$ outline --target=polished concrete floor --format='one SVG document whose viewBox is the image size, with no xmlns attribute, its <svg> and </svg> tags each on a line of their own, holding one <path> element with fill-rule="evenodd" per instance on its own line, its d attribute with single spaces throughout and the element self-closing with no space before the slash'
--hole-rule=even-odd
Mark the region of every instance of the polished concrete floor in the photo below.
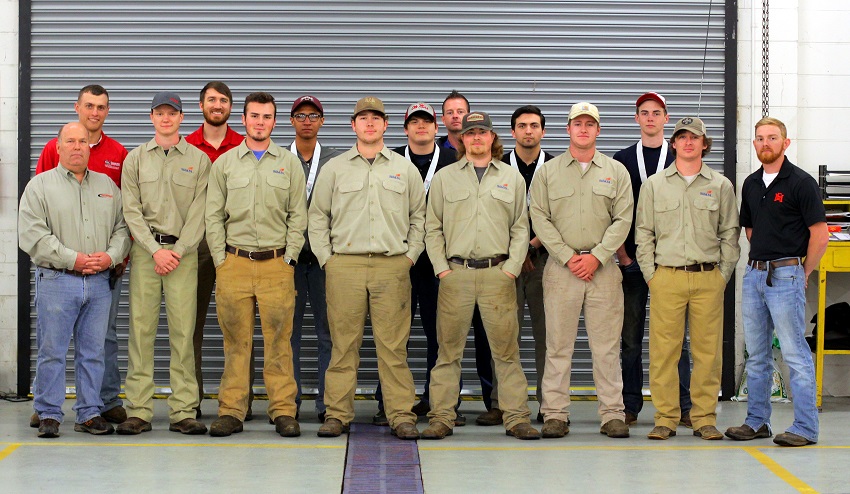
<svg viewBox="0 0 850 494">
<path fill-rule="evenodd" d="M 786 493 L 803 492 L 850 493 L 850 398 L 826 398 L 822 414 L 820 443 L 804 448 L 779 448 L 768 439 L 740 443 L 729 440 L 707 442 L 691 435 L 691 430 L 679 428 L 679 435 L 667 441 L 646 440 L 654 410 L 648 401 L 638 423 L 631 428 L 632 438 L 615 440 L 600 435 L 595 401 L 575 401 L 572 405 L 570 434 L 562 440 L 519 441 L 506 436 L 502 427 L 476 427 L 473 419 L 485 409 L 480 401 L 464 402 L 461 408 L 471 423 L 442 441 L 420 441 L 418 449 L 424 493 L 564 493 Z M 165 400 L 157 400 L 153 431 L 139 436 L 95 436 L 73 432 L 71 401 L 66 401 L 66 420 L 57 439 L 39 439 L 28 424 L 32 403 L 0 402 L 0 493 L 60 492 L 65 493 L 232 493 L 247 492 L 341 493 L 347 454 L 347 436 L 330 439 L 317 438 L 318 425 L 311 401 L 305 401 L 301 418 L 302 436 L 291 440 L 279 437 L 264 416 L 265 402 L 257 401 L 253 409 L 258 418 L 245 424 L 245 432 L 226 438 L 182 435 L 168 431 Z M 722 402 L 718 411 L 720 429 L 741 424 L 746 412 L 746 403 Z M 791 404 L 779 404 L 774 406 L 773 425 L 779 433 L 791 422 Z M 369 423 L 376 405 L 373 400 L 357 400 L 357 422 Z M 215 412 L 216 402 L 210 399 L 202 405 L 207 425 Z M 389 482 L 384 492 L 397 492 Z M 537 403 L 529 403 L 535 416 Z"/>
</svg>

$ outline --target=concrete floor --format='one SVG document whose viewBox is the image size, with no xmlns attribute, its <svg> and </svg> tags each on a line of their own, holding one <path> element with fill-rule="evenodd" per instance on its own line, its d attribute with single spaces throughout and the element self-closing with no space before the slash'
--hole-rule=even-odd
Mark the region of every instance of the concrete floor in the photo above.
<svg viewBox="0 0 850 494">
<path fill-rule="evenodd" d="M 631 428 L 632 438 L 613 440 L 600 435 L 595 401 L 573 401 L 570 434 L 562 440 L 521 441 L 505 436 L 503 427 L 476 427 L 473 419 L 485 409 L 480 401 L 465 401 L 461 408 L 471 423 L 443 441 L 419 441 L 419 452 L 424 490 L 429 493 L 527 492 L 532 493 L 568 492 L 595 493 L 786 493 L 801 492 L 850 493 L 850 398 L 826 398 L 821 416 L 820 443 L 804 448 L 778 448 L 768 439 L 742 443 L 729 440 L 707 442 L 691 435 L 691 430 L 679 428 L 679 435 L 667 441 L 646 440 L 654 410 L 648 401 L 638 423 Z M 302 436 L 291 440 L 279 437 L 263 415 L 266 401 L 257 401 L 253 411 L 258 418 L 245 424 L 245 432 L 226 438 L 181 435 L 167 431 L 166 401 L 157 399 L 153 431 L 139 436 L 94 436 L 73 432 L 71 401 L 66 401 L 66 420 L 57 439 L 38 439 L 28 424 L 33 404 L 0 402 L 0 492 L 125 493 L 253 492 L 336 493 L 341 491 L 347 448 L 346 436 L 327 440 L 316 436 L 318 425 L 311 401 L 305 401 L 301 418 Z M 746 403 L 722 402 L 718 411 L 720 429 L 741 424 L 746 412 Z M 775 431 L 782 432 L 791 422 L 791 404 L 774 405 L 773 420 Z M 373 400 L 357 400 L 357 422 L 369 422 L 377 406 Z M 215 412 L 216 402 L 208 399 L 203 406 L 207 426 Z M 535 416 L 537 403 L 529 403 Z"/>
</svg>

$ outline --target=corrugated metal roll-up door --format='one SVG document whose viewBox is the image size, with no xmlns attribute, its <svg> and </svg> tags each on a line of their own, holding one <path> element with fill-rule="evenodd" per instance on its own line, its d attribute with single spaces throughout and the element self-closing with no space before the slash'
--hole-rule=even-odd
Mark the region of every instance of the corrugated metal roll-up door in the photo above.
<svg viewBox="0 0 850 494">
<path fill-rule="evenodd" d="M 273 139 L 287 145 L 293 137 L 286 115 L 292 100 L 306 92 L 320 97 L 326 110 L 326 123 L 320 135 L 323 145 L 347 148 L 354 144 L 349 117 L 356 99 L 371 94 L 383 98 L 391 118 L 386 143 L 392 147 L 406 142 L 401 125 L 406 106 L 421 99 L 438 107 L 449 90 L 458 89 L 470 99 L 473 109 L 489 111 L 507 146 L 511 146 L 509 116 L 518 105 L 540 105 L 548 119 L 544 149 L 558 155 L 566 149 L 566 112 L 572 103 L 586 100 L 598 105 L 602 115 L 601 151 L 611 154 L 637 140 L 638 130 L 633 118 L 635 96 L 652 89 L 667 96 L 672 120 L 697 113 L 705 119 L 716 142 L 708 161 L 719 169 L 723 164 L 724 38 L 723 2 L 655 0 L 600 2 L 569 1 L 501 1 L 473 2 L 360 0 L 326 2 L 179 0 L 139 0 L 132 2 L 89 0 L 35 0 L 31 1 L 32 79 L 31 122 L 31 164 L 33 169 L 43 145 L 63 123 L 76 118 L 72 108 L 78 89 L 95 82 L 109 89 L 112 105 L 104 130 L 131 150 L 154 135 L 148 116 L 149 102 L 155 91 L 176 90 L 185 101 L 184 135 L 196 129 L 203 119 L 195 103 L 199 89 L 209 80 L 225 80 L 234 92 L 234 128 L 243 131 L 239 118 L 245 94 L 258 90 L 271 91 L 279 101 L 279 117 Z M 206 392 L 216 392 L 223 366 L 222 339 L 212 304 L 207 320 L 204 356 Z M 305 322 L 302 367 L 306 393 L 316 389 L 316 351 L 311 317 Z M 573 361 L 573 386 L 592 386 L 591 360 L 585 332 L 581 328 Z M 417 318 L 411 335 L 410 361 L 418 387 L 423 385 L 425 361 L 424 338 Z M 168 346 L 163 307 L 156 349 L 156 384 L 168 388 Z M 368 337 L 364 346 L 359 385 L 366 392 L 377 382 L 374 348 Z M 535 383 L 532 340 L 527 316 L 522 332 L 522 361 L 532 387 Z M 471 341 L 463 364 L 467 392 L 478 392 Z M 126 370 L 127 297 L 120 310 L 121 366 Z M 69 359 L 68 385 L 73 387 L 73 368 Z M 32 331 L 32 361 L 35 366 L 35 337 Z M 258 357 L 263 354 L 257 331 Z"/>
</svg>

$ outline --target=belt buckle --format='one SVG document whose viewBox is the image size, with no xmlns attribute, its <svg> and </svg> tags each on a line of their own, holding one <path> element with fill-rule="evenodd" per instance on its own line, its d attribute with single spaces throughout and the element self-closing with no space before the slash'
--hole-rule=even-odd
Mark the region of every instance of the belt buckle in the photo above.
<svg viewBox="0 0 850 494">
<path fill-rule="evenodd" d="M 252 257 L 253 253 L 254 252 L 250 251 L 249 250 L 247 258 L 252 261 L 254 261 L 256 260 Z"/>
<path fill-rule="evenodd" d="M 470 269 L 472 270 L 476 269 L 476 268 L 470 265 L 469 262 L 471 260 L 465 259 L 464 260 L 464 266 L 466 269 Z"/>
</svg>

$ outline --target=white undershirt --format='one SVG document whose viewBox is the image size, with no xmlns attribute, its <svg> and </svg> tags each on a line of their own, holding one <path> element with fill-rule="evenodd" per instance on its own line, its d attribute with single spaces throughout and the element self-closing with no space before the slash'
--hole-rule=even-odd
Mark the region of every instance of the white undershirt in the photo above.
<svg viewBox="0 0 850 494">
<path fill-rule="evenodd" d="M 686 176 L 683 175 L 684 180 L 685 179 L 688 184 L 691 184 L 699 174 L 697 172 L 697 174 Z"/>
<path fill-rule="evenodd" d="M 765 187 L 769 187 L 773 180 L 777 177 L 779 172 L 775 172 L 777 173 L 763 173 L 763 181 L 765 185 Z"/>
<path fill-rule="evenodd" d="M 590 162 L 580 162 L 580 164 L 582 168 L 583 172 L 586 171 L 590 164 Z"/>
</svg>

